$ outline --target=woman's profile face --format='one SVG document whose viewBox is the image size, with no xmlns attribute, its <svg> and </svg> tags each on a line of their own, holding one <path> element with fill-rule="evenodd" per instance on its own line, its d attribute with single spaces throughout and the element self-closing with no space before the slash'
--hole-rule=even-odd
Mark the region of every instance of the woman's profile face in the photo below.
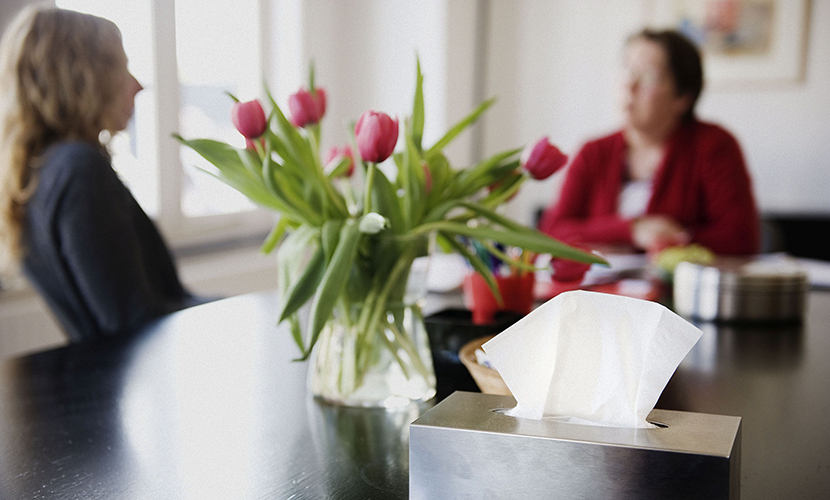
<svg viewBox="0 0 830 500">
<path fill-rule="evenodd" d="M 679 122 L 689 105 L 689 96 L 678 96 L 673 78 L 668 66 L 667 56 L 660 45 L 642 38 L 637 38 L 628 43 L 625 54 L 623 79 L 621 94 L 622 100 L 621 105 L 626 126 L 645 132 L 660 130 Z"/>
<path fill-rule="evenodd" d="M 118 131 L 125 130 L 134 111 L 134 102 L 136 94 L 143 88 L 133 75 L 129 72 L 127 64 L 127 58 L 123 50 L 120 46 L 117 50 L 117 64 L 112 79 L 112 84 L 114 85 L 113 100 L 104 115 L 103 120 L 105 127 L 110 130 Z"/>
</svg>

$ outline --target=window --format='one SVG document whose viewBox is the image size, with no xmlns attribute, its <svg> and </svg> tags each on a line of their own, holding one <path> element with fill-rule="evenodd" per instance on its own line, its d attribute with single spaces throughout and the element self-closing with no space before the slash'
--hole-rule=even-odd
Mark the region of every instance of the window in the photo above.
<svg viewBox="0 0 830 500">
<path fill-rule="evenodd" d="M 113 2 L 109 0 L 56 0 L 57 6 L 89 13 L 110 19 L 120 28 L 131 71 L 146 89 L 137 95 L 134 117 L 126 131 L 114 137 L 110 144 L 114 167 L 147 213 L 156 219 L 171 244 L 177 246 L 198 244 L 266 231 L 273 222 L 273 216 L 256 207 L 242 195 L 199 169 L 213 170 L 212 166 L 190 150 L 179 145 L 169 134 L 176 132 L 187 138 L 207 137 L 243 146 L 245 142 L 230 123 L 231 100 L 226 91 L 247 100 L 261 94 L 262 71 L 260 14 L 264 0 L 237 0 L 232 6 L 223 0 L 133 0 L 129 2 Z"/>
</svg>

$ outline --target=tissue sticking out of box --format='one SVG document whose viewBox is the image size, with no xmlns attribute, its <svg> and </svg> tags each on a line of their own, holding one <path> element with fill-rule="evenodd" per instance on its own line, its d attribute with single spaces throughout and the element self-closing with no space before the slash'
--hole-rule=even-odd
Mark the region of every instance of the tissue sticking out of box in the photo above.
<svg viewBox="0 0 830 500">
<path fill-rule="evenodd" d="M 573 422 L 632 428 L 652 427 L 646 419 L 678 365 L 703 334 L 700 330 L 662 305 L 649 301 L 608 294 L 584 291 L 572 291 L 557 295 L 482 346 L 517 401 L 517 406 L 507 413 L 515 417 L 535 419 L 554 417 Z"/>
</svg>

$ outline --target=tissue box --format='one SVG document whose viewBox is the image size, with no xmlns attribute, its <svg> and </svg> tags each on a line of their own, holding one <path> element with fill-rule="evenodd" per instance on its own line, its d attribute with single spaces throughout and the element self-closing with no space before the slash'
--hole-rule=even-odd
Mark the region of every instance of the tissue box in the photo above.
<svg viewBox="0 0 830 500">
<path fill-rule="evenodd" d="M 648 420 L 663 427 L 644 429 L 630 429 L 572 424 L 549 419 L 538 420 L 513 418 L 500 411 L 515 406 L 515 400 L 509 396 L 456 392 L 410 424 L 410 498 L 414 500 L 443 498 L 534 499 L 566 498 L 571 499 L 668 499 L 677 498 L 736 499 L 740 497 L 741 417 L 724 416 L 653 409 Z"/>
</svg>

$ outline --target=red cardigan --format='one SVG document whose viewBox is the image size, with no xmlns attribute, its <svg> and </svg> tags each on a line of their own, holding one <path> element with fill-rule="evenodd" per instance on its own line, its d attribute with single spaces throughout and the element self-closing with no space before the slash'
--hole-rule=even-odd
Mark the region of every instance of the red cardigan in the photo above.
<svg viewBox="0 0 830 500">
<path fill-rule="evenodd" d="M 670 139 L 660 166 L 655 174 L 652 197 L 645 213 L 671 216 L 691 232 L 693 241 L 709 248 L 719 254 L 752 254 L 760 249 L 760 224 L 750 180 L 739 145 L 731 134 L 717 125 L 696 121 L 681 124 Z M 540 229 L 553 237 L 573 243 L 632 244 L 631 225 L 633 220 L 620 217 L 616 211 L 625 173 L 626 142 L 621 131 L 586 144 L 575 158 L 567 173 L 559 201 L 544 212 L 540 221 Z"/>
</svg>

